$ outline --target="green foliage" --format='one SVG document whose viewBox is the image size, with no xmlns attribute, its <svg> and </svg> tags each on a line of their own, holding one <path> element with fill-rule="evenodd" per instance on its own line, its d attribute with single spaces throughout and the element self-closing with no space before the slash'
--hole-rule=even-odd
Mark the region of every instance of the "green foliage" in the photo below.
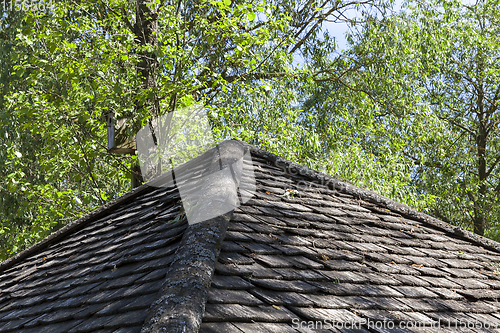
<svg viewBox="0 0 500 333">
<path fill-rule="evenodd" d="M 112 111 L 119 118 L 128 118 L 127 134 L 132 135 L 152 118 L 198 101 L 213 108 L 212 121 L 219 138 L 232 136 L 258 143 L 263 147 L 310 164 L 319 148 L 317 136 L 310 134 L 305 126 L 293 128 L 305 115 L 290 104 L 295 98 L 290 80 L 301 75 L 301 71 L 293 66 L 293 56 L 303 49 L 321 49 L 314 42 L 325 19 L 335 19 L 335 14 L 354 6 L 357 2 L 326 1 L 321 5 L 306 1 L 230 1 L 226 0 L 168 1 L 137 0 L 69 1 L 62 0 L 51 10 L 10 11 L 1 14 L 0 47 L 0 87 L 2 91 L 0 102 L 0 192 L 0 260 L 7 258 L 60 227 L 128 190 L 129 171 L 138 156 L 111 155 L 106 150 L 106 129 L 103 116 Z M 293 152 L 289 148 L 297 144 L 303 147 Z M 254 100 L 258 108 L 246 108 Z"/>
<path fill-rule="evenodd" d="M 395 117 L 396 122 L 387 127 L 386 135 L 392 139 L 385 144 L 414 164 L 412 175 L 412 184 L 420 193 L 432 195 L 437 199 L 427 207 L 428 211 L 440 218 L 482 234 L 493 236 L 499 227 L 499 205 L 498 194 L 500 183 L 498 165 L 499 147 L 498 125 L 500 113 L 498 109 L 500 67 L 497 60 L 500 54 L 498 0 L 479 1 L 476 5 L 466 6 L 457 1 L 408 2 L 406 11 L 393 16 L 380 19 L 370 19 L 360 32 L 351 36 L 352 47 L 349 52 L 355 68 L 356 80 L 343 83 L 358 91 L 363 91 L 382 111 L 384 123 Z"/>
<path fill-rule="evenodd" d="M 111 155 L 106 150 L 106 129 L 103 116 L 110 112 L 128 120 L 125 134 L 132 135 L 152 118 L 197 102 L 205 103 L 217 139 L 237 138 L 312 168 L 365 187 L 458 225 L 481 232 L 481 226 L 487 221 L 485 234 L 499 240 L 499 110 L 499 0 L 482 1 L 467 7 L 456 1 L 408 1 L 406 11 L 389 16 L 385 9 L 391 3 L 326 1 L 320 5 L 309 1 L 248 1 L 210 0 L 157 2 L 152 0 L 87 2 L 60 0 L 52 11 L 12 11 L 1 14 L 0 27 L 0 261 L 129 189 L 129 170 L 137 161 L 137 156 Z M 350 47 L 345 53 L 337 53 L 334 37 L 320 31 L 325 19 L 336 20 L 344 10 L 366 6 L 364 14 L 349 37 Z M 141 23 L 135 7 L 142 9 L 149 25 Z"/>
<path fill-rule="evenodd" d="M 232 108 L 216 105 L 220 111 L 217 124 L 222 136 L 233 136 L 250 142 L 297 162 L 375 190 L 391 198 L 422 210 L 461 227 L 498 239 L 500 177 L 498 173 L 499 156 L 498 125 L 498 81 L 499 33 L 497 1 L 483 1 L 474 6 L 464 6 L 459 2 L 440 1 L 436 2 L 409 2 L 406 12 L 381 17 L 367 16 L 362 28 L 350 36 L 351 46 L 346 53 L 333 57 L 334 43 L 326 34 L 323 39 L 317 38 L 304 49 L 305 64 L 301 70 L 274 80 L 265 80 L 253 87 L 241 87 L 230 91 Z M 220 101 L 228 101 L 225 95 Z"/>
<path fill-rule="evenodd" d="M 387 126 L 398 126 L 398 119 L 394 117 L 385 119 L 385 123 L 380 123 L 380 110 L 374 102 L 363 93 L 354 91 L 344 86 L 310 80 L 303 76 L 295 77 L 290 75 L 270 81 L 261 81 L 253 86 L 243 85 L 235 86 L 221 98 L 221 103 L 213 105 L 214 124 L 220 139 L 230 137 L 245 141 L 298 163 L 315 169 L 365 188 L 369 188 L 389 197 L 419 209 L 428 208 L 434 201 L 434 195 L 419 192 L 412 182 L 413 166 L 406 158 L 396 151 L 394 144 L 406 145 L 405 140 L 397 135 L 388 136 Z"/>
</svg>

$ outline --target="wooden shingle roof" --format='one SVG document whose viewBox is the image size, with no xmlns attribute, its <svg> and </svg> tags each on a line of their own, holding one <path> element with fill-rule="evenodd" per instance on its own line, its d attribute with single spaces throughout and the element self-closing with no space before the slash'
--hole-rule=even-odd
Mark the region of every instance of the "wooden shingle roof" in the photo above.
<svg viewBox="0 0 500 333">
<path fill-rule="evenodd" d="M 0 332 L 376 332 L 435 332 L 438 323 L 442 332 L 456 332 L 465 324 L 464 332 L 500 332 L 500 275 L 500 257 L 499 244 L 432 218 L 374 193 L 331 178 L 250 146 L 232 141 L 227 144 L 251 151 L 257 190 L 252 199 L 235 210 L 209 221 L 189 226 L 184 215 L 178 190 L 165 179 L 156 180 L 156 186 L 144 185 L 62 229 L 31 248 L 0 264 Z M 181 167 L 192 172 L 193 177 L 203 173 L 207 165 L 191 161 Z"/>
</svg>

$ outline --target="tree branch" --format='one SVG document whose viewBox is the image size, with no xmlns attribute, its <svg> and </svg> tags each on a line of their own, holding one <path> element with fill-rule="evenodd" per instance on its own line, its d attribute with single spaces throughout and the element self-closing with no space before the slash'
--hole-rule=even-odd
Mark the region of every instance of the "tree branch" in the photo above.
<svg viewBox="0 0 500 333">
<path fill-rule="evenodd" d="M 471 129 L 464 126 L 449 118 L 437 115 L 436 115 L 439 119 L 444 120 L 448 122 L 457 127 L 458 127 L 474 136 L 477 134 L 472 130 Z"/>
<path fill-rule="evenodd" d="M 422 163 L 419 159 L 414 157 L 403 151 L 403 155 L 413 160 L 415 165 L 423 165 L 428 167 L 432 167 L 441 168 L 442 166 L 442 164 L 438 162 L 432 163 L 428 162 L 424 162 Z"/>
<path fill-rule="evenodd" d="M 135 35 L 135 29 L 134 27 L 128 19 L 125 9 L 122 7 L 120 8 L 122 16 L 122 20 L 132 33 L 133 34 Z"/>
<path fill-rule="evenodd" d="M 319 18 L 314 25 L 299 42 L 295 44 L 295 45 L 289 52 L 290 54 L 294 53 L 297 49 L 301 47 L 303 44 L 309 37 L 314 31 L 333 11 L 337 10 L 337 2 L 336 5 L 329 10 L 326 14 L 322 14 Z"/>
<path fill-rule="evenodd" d="M 500 161 L 500 155 L 497 156 L 497 157 L 486 173 L 486 178 L 488 178 L 491 173 L 498 164 Z"/>
</svg>

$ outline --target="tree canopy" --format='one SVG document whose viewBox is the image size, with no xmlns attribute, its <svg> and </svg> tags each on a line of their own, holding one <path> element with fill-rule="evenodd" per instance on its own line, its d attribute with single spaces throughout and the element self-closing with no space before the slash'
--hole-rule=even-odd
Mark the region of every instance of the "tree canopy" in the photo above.
<svg viewBox="0 0 500 333">
<path fill-rule="evenodd" d="M 107 152 L 105 115 L 111 112 L 117 117 L 128 119 L 127 135 L 132 135 L 153 118 L 179 107 L 201 102 L 212 110 L 210 116 L 219 138 L 239 137 L 248 140 L 260 139 L 263 146 L 283 135 L 283 131 L 271 121 L 256 129 L 251 115 L 244 110 L 250 101 L 256 101 L 251 110 L 261 118 L 278 120 L 296 117 L 298 111 L 292 107 L 291 81 L 298 79 L 301 73 L 293 64 L 293 56 L 306 49 L 313 50 L 321 46 L 316 43 L 322 22 L 343 20 L 343 11 L 356 7 L 377 8 L 373 0 L 333 1 L 232 1 L 228 0 L 168 1 L 136 0 L 72 1 L 61 0 L 45 10 L 5 6 L 0 16 L 1 80 L 2 97 L 0 107 L 2 153 L 0 166 L 1 216 L 0 233 L 3 259 L 129 189 L 130 168 L 136 163 L 137 156 L 112 155 Z M 274 111 L 260 109 L 257 105 L 272 96 Z M 279 95 L 279 86 L 286 81 L 287 85 L 285 95 Z M 278 108 L 286 105 L 285 116 Z M 274 128 L 272 140 L 268 128 Z"/>
<path fill-rule="evenodd" d="M 391 1 L 365 0 L 341 1 L 263 1 L 199 0 L 195 1 L 105 0 L 96 2 L 62 0 L 47 10 L 17 10 L 7 7 L 0 17 L 0 176 L 0 259 L 5 259 L 58 228 L 130 189 L 130 171 L 137 162 L 137 156 L 110 154 L 107 150 L 105 115 L 112 113 L 119 119 L 127 119 L 126 136 L 132 136 L 152 119 L 175 109 L 195 103 L 204 103 L 217 139 L 238 138 L 299 163 L 374 190 L 454 224 L 500 240 L 498 194 L 500 190 L 498 138 L 499 13 L 497 0 L 485 0 L 469 6 L 453 0 L 408 1 L 402 12 L 391 12 Z M 339 50 L 332 32 L 325 29 L 326 23 L 348 21 L 351 27 L 347 50 Z"/>
<path fill-rule="evenodd" d="M 403 140 L 391 140 L 394 150 L 414 164 L 412 182 L 420 193 L 433 194 L 436 203 L 428 207 L 431 213 L 444 220 L 472 229 L 481 236 L 485 233 L 493 237 L 498 232 L 499 208 L 498 194 L 500 189 L 499 110 L 500 87 L 499 42 L 499 18 L 498 1 L 479 1 L 474 5 L 465 5 L 457 1 L 420 1 L 409 2 L 406 11 L 387 18 L 370 20 L 359 33 L 353 36 L 353 47 L 349 52 L 355 60 L 353 64 L 357 69 L 357 79 L 355 83 L 347 82 L 354 89 L 362 90 L 380 106 L 381 112 L 398 118 L 397 123 L 387 126 L 386 132 L 398 136 Z"/>
</svg>

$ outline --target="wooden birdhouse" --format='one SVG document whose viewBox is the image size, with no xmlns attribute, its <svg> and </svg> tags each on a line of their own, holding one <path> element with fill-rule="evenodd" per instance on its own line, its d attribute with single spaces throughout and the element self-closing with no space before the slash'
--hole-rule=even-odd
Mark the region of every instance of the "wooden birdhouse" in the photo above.
<svg viewBox="0 0 500 333">
<path fill-rule="evenodd" d="M 106 114 L 107 130 L 108 144 L 108 152 L 112 153 L 121 154 L 135 154 L 136 148 L 135 137 L 131 137 L 127 132 L 127 118 L 123 118 L 116 120 L 113 112 L 109 112 L 111 113 Z"/>
</svg>

